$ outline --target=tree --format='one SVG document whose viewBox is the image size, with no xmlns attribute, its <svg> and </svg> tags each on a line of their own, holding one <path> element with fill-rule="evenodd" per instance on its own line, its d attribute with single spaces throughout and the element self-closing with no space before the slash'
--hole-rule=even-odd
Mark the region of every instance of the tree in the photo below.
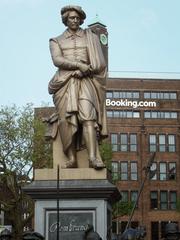
<svg viewBox="0 0 180 240">
<path fill-rule="evenodd" d="M 113 205 L 113 209 L 112 214 L 113 219 L 115 219 L 121 217 L 125 215 L 130 215 L 131 212 L 133 207 L 134 202 L 126 202 L 121 200 Z M 110 172 L 112 169 L 111 165 L 112 157 L 112 147 L 110 143 L 106 141 L 100 145 L 100 150 L 101 156 L 108 170 L 109 168 Z M 112 175 L 112 180 L 115 185 L 116 183 L 117 180 L 113 178 L 113 176 Z"/>
<path fill-rule="evenodd" d="M 111 171 L 111 167 L 112 153 L 112 148 L 111 144 L 106 141 L 103 141 L 100 146 L 100 153 L 103 161 L 106 166 L 107 169 Z"/>
<path fill-rule="evenodd" d="M 50 151 L 46 147 L 44 137 L 45 125 L 38 119 L 34 117 L 34 110 L 32 104 L 28 104 L 20 109 L 14 105 L 9 107 L 7 106 L 1 106 L 0 111 L 0 204 L 1 208 L 8 216 L 13 228 L 13 239 L 16 240 L 22 239 L 23 228 L 30 222 L 33 215 L 33 202 L 22 190 L 23 186 L 32 180 L 33 163 L 37 165 L 37 161 L 40 151 L 41 157 L 45 159 L 47 163 L 50 162 L 49 155 L 45 156 L 47 151 Z M 35 148 L 35 143 L 38 143 L 38 148 Z M 34 151 L 34 149 L 39 149 L 39 151 Z"/>
<path fill-rule="evenodd" d="M 113 206 L 113 213 L 112 211 L 113 219 L 119 218 L 118 219 L 123 216 L 127 215 L 131 215 L 130 214 L 133 208 L 134 203 L 132 201 L 128 202 L 127 200 L 127 202 L 123 201 L 120 201 L 116 203 Z"/>
</svg>

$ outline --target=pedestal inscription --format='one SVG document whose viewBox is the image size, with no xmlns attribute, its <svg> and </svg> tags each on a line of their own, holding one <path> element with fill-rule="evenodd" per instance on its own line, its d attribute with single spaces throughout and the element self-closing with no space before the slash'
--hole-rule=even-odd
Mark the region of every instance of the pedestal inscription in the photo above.
<svg viewBox="0 0 180 240">
<path fill-rule="evenodd" d="M 92 209 L 92 211 L 73 210 L 69 211 L 62 210 L 64 211 L 60 211 L 60 217 L 59 226 L 58 227 L 57 218 L 57 213 L 58 212 L 50 210 L 52 211 L 47 210 L 46 213 L 46 239 L 49 240 L 56 240 L 57 231 L 59 231 L 59 233 L 60 237 L 64 240 L 72 240 L 70 239 L 77 240 L 83 240 L 85 230 L 87 229 L 87 225 L 90 224 L 95 225 L 95 213 Z"/>
</svg>

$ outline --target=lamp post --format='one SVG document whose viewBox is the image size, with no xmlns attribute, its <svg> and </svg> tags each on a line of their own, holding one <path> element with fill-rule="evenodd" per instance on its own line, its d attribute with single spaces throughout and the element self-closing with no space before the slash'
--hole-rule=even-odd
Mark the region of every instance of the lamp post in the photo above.
<svg viewBox="0 0 180 240">
<path fill-rule="evenodd" d="M 154 161 L 155 155 L 156 154 L 155 151 L 149 160 L 147 166 L 144 168 L 145 172 L 145 177 L 140 187 L 137 198 L 135 202 L 130 216 L 127 224 L 126 227 L 125 232 L 128 229 L 131 223 L 132 218 L 134 214 L 134 212 L 138 203 L 139 199 L 144 187 L 144 185 L 147 179 L 148 174 L 150 173 L 151 167 Z M 151 177 L 153 177 L 152 175 Z"/>
<path fill-rule="evenodd" d="M 121 240 L 132 240 L 143 239 L 145 237 L 146 233 L 146 232 L 145 228 L 138 228 L 136 229 L 130 228 L 131 223 L 132 219 L 133 216 L 137 205 L 141 194 L 143 190 L 145 183 L 147 179 L 149 173 L 151 175 L 150 177 L 152 178 L 154 173 L 151 172 L 151 167 L 154 161 L 155 155 L 156 153 L 154 152 L 152 156 L 150 158 L 146 167 L 144 168 L 145 172 L 145 176 L 143 182 L 141 184 L 140 189 L 139 189 L 137 198 L 133 206 L 133 208 L 130 215 L 128 222 L 126 226 L 126 228 L 121 237 Z"/>
<path fill-rule="evenodd" d="M 60 220 L 59 213 L 60 215 L 59 200 L 60 200 L 59 193 L 60 195 L 59 186 L 59 177 L 60 179 L 59 172 L 60 174 L 59 170 L 60 172 L 59 168 L 59 164 L 57 167 L 57 233 L 56 240 L 60 240 L 59 227 Z"/>
</svg>

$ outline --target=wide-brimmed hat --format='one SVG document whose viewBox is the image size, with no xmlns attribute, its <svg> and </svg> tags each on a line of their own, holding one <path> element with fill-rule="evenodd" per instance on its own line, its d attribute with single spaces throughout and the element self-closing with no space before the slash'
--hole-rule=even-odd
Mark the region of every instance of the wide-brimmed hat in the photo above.
<svg viewBox="0 0 180 240">
<path fill-rule="evenodd" d="M 86 18 L 86 14 L 85 13 L 80 6 L 70 5 L 66 6 L 61 9 L 61 15 L 62 15 L 66 12 L 72 10 L 73 11 L 77 11 L 83 20 Z"/>
</svg>

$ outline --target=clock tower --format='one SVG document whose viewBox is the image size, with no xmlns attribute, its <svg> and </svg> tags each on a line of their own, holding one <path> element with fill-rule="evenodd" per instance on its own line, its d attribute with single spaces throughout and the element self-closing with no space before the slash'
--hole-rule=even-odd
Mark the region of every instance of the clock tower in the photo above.
<svg viewBox="0 0 180 240">
<path fill-rule="evenodd" d="M 107 30 L 106 25 L 103 24 L 99 19 L 98 15 L 97 14 L 95 18 L 92 22 L 92 23 L 88 25 L 88 26 L 99 38 L 101 45 L 102 49 L 105 59 L 107 66 L 108 69 L 108 34 Z"/>
</svg>

